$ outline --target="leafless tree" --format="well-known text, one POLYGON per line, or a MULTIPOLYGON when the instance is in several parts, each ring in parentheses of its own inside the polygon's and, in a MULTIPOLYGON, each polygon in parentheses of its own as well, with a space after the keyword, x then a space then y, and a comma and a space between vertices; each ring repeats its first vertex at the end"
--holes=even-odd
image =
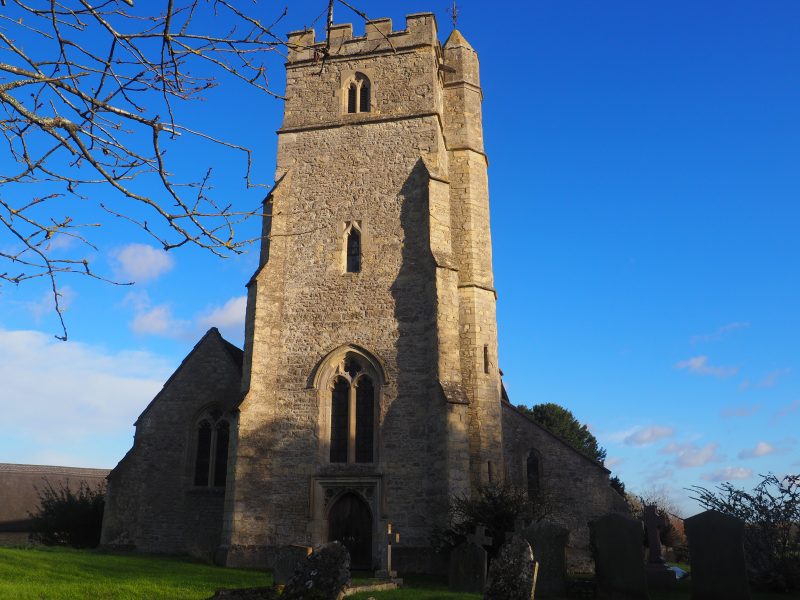
MULTIPOLYGON (((35 278, 48 278, 63 332, 61 339, 67 338, 60 301, 59 277, 74 273, 110 281, 93 270, 84 253, 96 249, 93 233, 110 219, 119 218, 145 231, 166 250, 193 244, 221 257, 239 254, 253 239, 240 239, 237 227, 244 219, 260 213, 260 206, 242 208, 212 196, 210 182, 212 171, 204 165, 198 175, 184 179, 167 163, 166 148, 188 137, 196 137, 241 154, 246 187, 257 185, 251 178, 252 150, 181 121, 182 110, 229 77, 275 98, 281 98, 270 86, 266 66, 284 54, 286 42, 275 31, 286 10, 262 22, 256 0, 166 0, 136 3, 132 0, 0 0, 0 128, 5 144, 0 163, 0 280, 17 285, 35 278), (95 205, 101 217, 85 221, 80 217, 83 205, 95 205), (72 253, 53 252, 67 240, 72 242, 72 253)), ((330 29, 334 0, 320 0, 322 14, 330 29)), ((361 12, 342 0, 336 0, 365 19, 361 12)), ((323 62, 330 49, 326 47, 321 54, 323 62)))

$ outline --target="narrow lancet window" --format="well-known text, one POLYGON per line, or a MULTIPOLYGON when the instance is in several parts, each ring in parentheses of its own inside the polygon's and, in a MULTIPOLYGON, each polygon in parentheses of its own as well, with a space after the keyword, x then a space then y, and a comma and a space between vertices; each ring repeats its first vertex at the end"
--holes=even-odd
POLYGON ((227 421, 221 421, 217 423, 216 432, 215 458, 214 465, 214 486, 224 486, 226 482, 228 456, 229 438, 229 425, 227 421))
POLYGON ((355 448, 355 461, 361 463, 369 463, 373 461, 373 431, 374 409, 374 388, 370 379, 366 376, 362 376, 357 382, 356 395, 356 425, 355 448))
POLYGON ((349 383, 343 379, 338 379, 336 382, 332 391, 331 408, 330 463, 343 463, 347 462, 348 454, 348 431, 349 417, 348 413, 349 397, 349 383))
POLYGON ((361 269, 361 236, 359 231, 355 227, 351 227, 347 235, 346 252, 346 272, 351 273, 358 273, 361 269))
POLYGON ((347 113, 357 113, 358 88, 357 83, 353 82, 348 86, 347 99, 347 113))
POLYGON ((208 484, 212 438, 212 430, 211 425, 206 419, 199 423, 197 434, 197 448, 195 465, 194 486, 207 486, 208 484))
POLYGON ((540 468, 541 468, 539 456, 536 450, 531 450, 528 456, 526 468, 528 496, 529 498, 533 498, 537 496, 540 488, 540 468))
POLYGON ((360 91, 359 106, 359 112, 370 112, 370 86, 369 81, 365 79, 361 83, 360 91))

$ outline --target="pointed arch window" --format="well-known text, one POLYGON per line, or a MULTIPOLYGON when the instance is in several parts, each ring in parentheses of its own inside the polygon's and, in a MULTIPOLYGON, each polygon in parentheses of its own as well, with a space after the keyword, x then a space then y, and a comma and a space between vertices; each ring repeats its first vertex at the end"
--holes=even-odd
POLYGON ((230 423, 222 417, 220 409, 212 409, 203 414, 197 423, 195 434, 196 439, 193 482, 196 487, 224 487, 226 482, 230 433, 230 423))
POLYGON ((361 271, 361 233, 356 225, 351 225, 347 231, 346 244, 346 272, 351 273, 357 273, 361 271))
POLYGON ((345 84, 346 92, 346 113, 359 113, 370 112, 371 108, 371 84, 369 78, 364 74, 360 72, 356 72, 345 84))
POLYGON ((368 371, 368 367, 357 355, 348 354, 337 368, 333 383, 330 389, 330 427, 329 462, 334 463, 374 463, 375 425, 375 408, 377 396, 377 383, 368 371))
POLYGON ((534 449, 531 449, 528 455, 526 463, 526 474, 528 497, 533 498, 537 496, 541 488, 541 457, 538 451, 534 449))

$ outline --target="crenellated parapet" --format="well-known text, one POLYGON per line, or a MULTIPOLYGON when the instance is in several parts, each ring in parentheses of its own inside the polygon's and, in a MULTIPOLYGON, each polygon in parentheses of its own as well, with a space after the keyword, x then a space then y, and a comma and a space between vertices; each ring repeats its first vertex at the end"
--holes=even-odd
MULTIPOLYGON (((438 45, 436 18, 433 13, 417 13, 406 16, 406 29, 393 32, 391 19, 387 18, 371 20, 365 24, 365 35, 353 37, 353 27, 351 23, 332 25, 330 33, 330 60, 378 52, 391 52, 423 46, 438 45)), ((320 60, 326 46, 326 40, 317 41, 313 29, 292 32, 288 34, 289 64, 320 60)))

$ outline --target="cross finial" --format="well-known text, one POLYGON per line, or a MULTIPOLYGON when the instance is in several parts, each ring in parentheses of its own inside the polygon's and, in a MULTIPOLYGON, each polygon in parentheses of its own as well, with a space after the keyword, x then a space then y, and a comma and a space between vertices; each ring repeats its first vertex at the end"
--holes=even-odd
POLYGON ((452 7, 448 8, 447 12, 451 17, 453 25, 453 30, 457 29, 457 19, 460 11, 458 9, 456 0, 453 0, 452 7))

